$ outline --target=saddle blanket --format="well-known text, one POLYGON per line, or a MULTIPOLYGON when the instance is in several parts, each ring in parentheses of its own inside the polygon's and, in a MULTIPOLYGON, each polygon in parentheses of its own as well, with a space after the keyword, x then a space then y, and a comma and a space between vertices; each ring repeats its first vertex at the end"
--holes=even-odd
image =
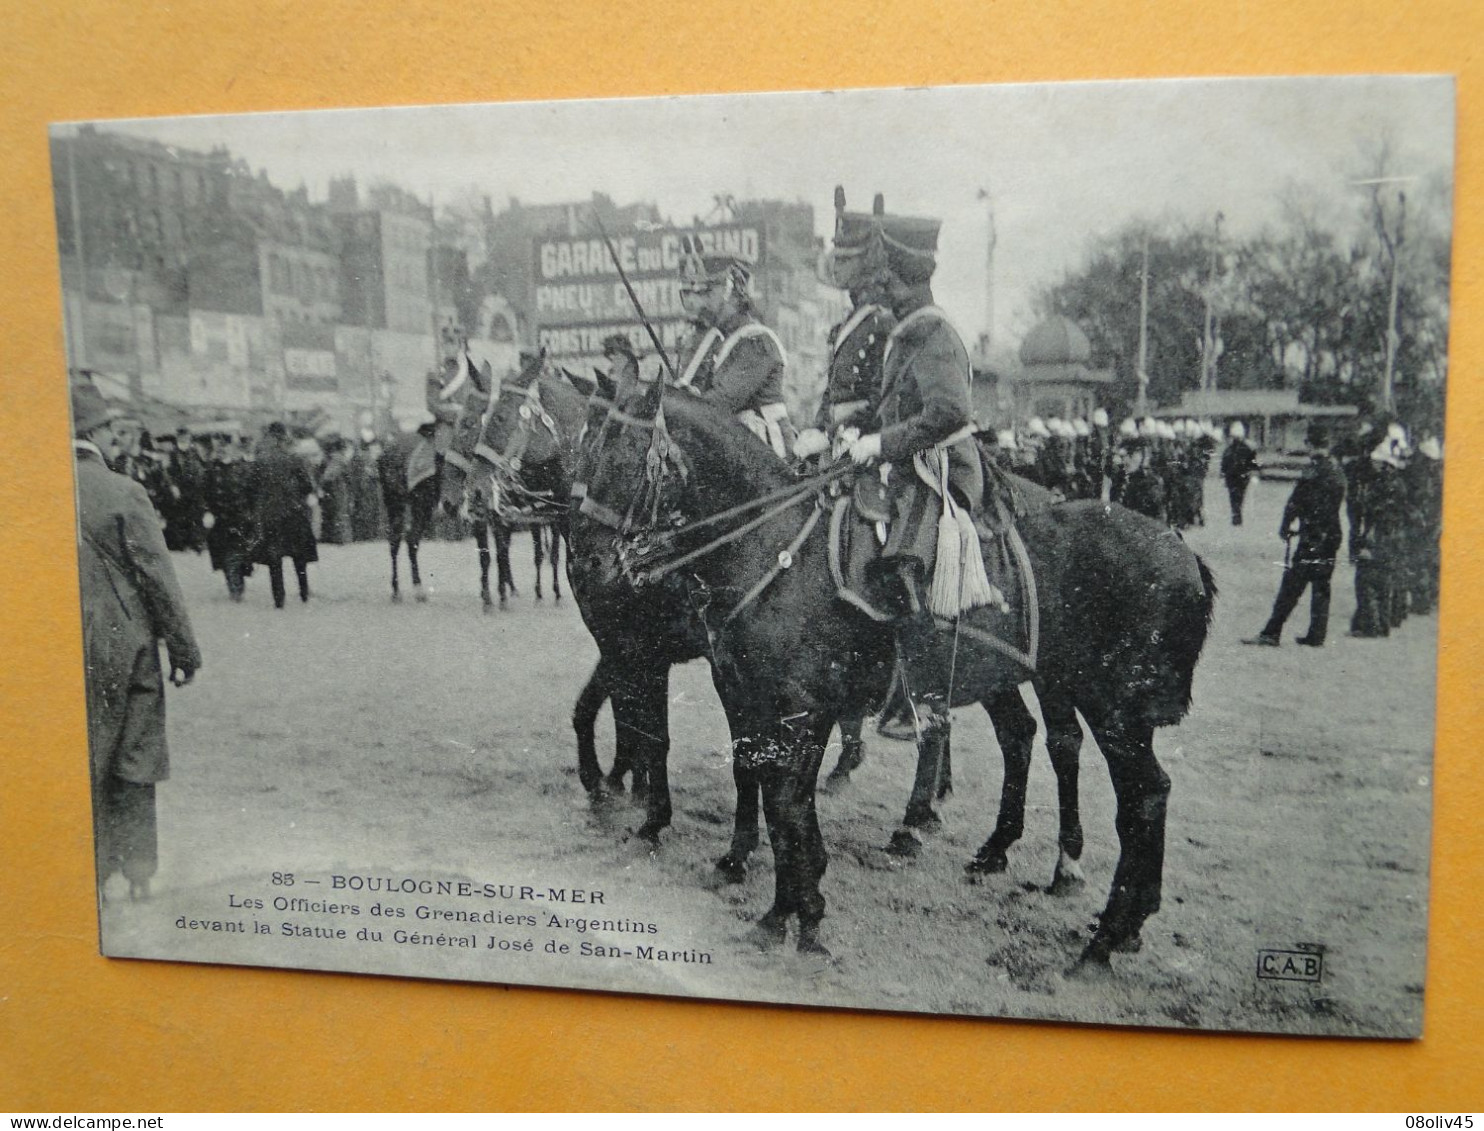
MULTIPOLYGON (((1012 520, 1005 522, 1003 531, 996 531, 976 522, 985 569, 990 581, 1004 593, 1008 611, 989 606, 975 608, 955 621, 937 618, 938 630, 948 633, 958 630, 961 644, 984 646, 1007 657, 1024 667, 1028 676, 1035 671, 1039 647, 1039 606, 1034 572, 1025 546, 1012 520)), ((881 556, 881 544, 877 536, 879 512, 848 494, 835 499, 831 513, 829 539, 829 562, 838 597, 883 623, 894 619, 873 599, 867 577, 868 564, 881 556)))

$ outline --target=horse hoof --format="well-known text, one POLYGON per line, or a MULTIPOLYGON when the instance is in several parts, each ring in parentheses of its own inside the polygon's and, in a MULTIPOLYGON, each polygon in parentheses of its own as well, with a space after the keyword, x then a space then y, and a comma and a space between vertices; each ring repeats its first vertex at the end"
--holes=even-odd
POLYGON ((1095 949, 1095 944, 1089 944, 1077 961, 1064 971, 1064 976, 1070 980, 1088 983, 1104 983, 1112 980, 1113 974, 1108 956, 1101 948, 1095 949))
POLYGON ((1142 950, 1143 942, 1141 933, 1137 933, 1118 941, 1112 947, 1113 953, 1132 954, 1138 953, 1142 950))
POLYGON ((660 846, 660 833, 662 826, 650 823, 646 823, 636 831, 635 836, 640 840, 655 848, 660 846))
POLYGON ((784 923, 765 916, 756 922, 747 933, 746 940, 760 951, 767 951, 779 948, 786 940, 786 927, 784 923))
POLYGON ((912 829, 902 828, 895 831, 885 849, 888 854, 902 858, 914 858, 920 855, 923 845, 921 839, 912 829))
POLYGON ((928 831, 938 830, 942 824, 941 819, 933 809, 928 807, 921 809, 909 809, 905 815, 903 823, 907 828, 928 831))
POLYGON ((1004 873, 1008 868, 1007 854, 998 850, 982 850, 970 861, 964 865, 964 871, 972 876, 1004 873))
POLYGON ((819 928, 817 924, 810 926, 801 926, 797 946, 797 953, 825 958, 831 958, 831 953, 819 940, 818 936, 819 928))
POLYGON ((1058 862, 1052 881, 1046 892, 1053 896, 1065 896, 1080 892, 1086 885, 1086 880, 1079 866, 1068 858, 1064 858, 1058 862))
POLYGON ((727 883, 739 884, 745 881, 747 874, 747 865, 745 860, 729 853, 715 861, 715 868, 720 877, 727 883))
POLYGON ((838 766, 829 773, 824 781, 820 786, 820 792, 828 794, 837 793, 850 784, 850 770, 842 771, 838 766))
POLYGON ((401 604, 403 599, 402 596, 399 592, 393 592, 391 595, 391 602, 395 604, 401 604))

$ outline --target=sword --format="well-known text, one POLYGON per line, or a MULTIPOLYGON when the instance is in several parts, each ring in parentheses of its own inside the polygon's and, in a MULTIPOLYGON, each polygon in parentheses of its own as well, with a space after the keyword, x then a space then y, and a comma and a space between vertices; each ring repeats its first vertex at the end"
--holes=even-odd
POLYGON ((672 382, 678 381, 678 375, 655 329, 646 315, 634 289, 623 268, 617 251, 603 224, 600 215, 594 210, 593 217, 600 235, 613 261, 619 277, 644 327, 653 343, 672 382))

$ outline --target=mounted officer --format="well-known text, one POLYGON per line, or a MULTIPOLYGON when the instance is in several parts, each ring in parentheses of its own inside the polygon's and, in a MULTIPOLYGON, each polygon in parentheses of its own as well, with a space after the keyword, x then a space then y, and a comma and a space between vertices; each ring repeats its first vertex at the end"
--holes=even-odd
POLYGON ((822 282, 848 292, 852 303, 851 313, 828 333, 831 353, 826 386, 813 427, 801 433, 793 451, 799 459, 827 450, 832 436, 838 443, 852 444, 864 428, 872 427, 880 406, 882 368, 886 347, 897 320, 886 303, 885 289, 889 274, 883 248, 868 241, 871 216, 846 212, 843 188, 836 190, 836 245, 821 258, 819 273, 822 282))
POLYGON ((983 469, 972 435, 969 355, 957 331, 933 301, 930 281, 935 270, 939 220, 886 215, 879 194, 870 217, 841 215, 834 242, 837 259, 857 258, 884 268, 882 291, 897 321, 884 348, 882 383, 872 429, 851 444, 849 456, 859 466, 884 461, 891 518, 882 557, 873 564, 874 595, 892 613, 908 694, 917 711, 921 740, 941 744, 948 734, 950 675, 939 656, 930 587, 938 557, 939 521, 945 506, 966 513, 978 508, 984 492, 983 469))
POLYGON ((676 383, 732 414, 783 458, 787 458, 795 435, 783 397, 783 376, 787 365, 785 352, 775 333, 760 321, 749 293, 751 269, 747 261, 735 256, 706 252, 698 236, 683 237, 679 283, 683 307, 697 328, 676 383))

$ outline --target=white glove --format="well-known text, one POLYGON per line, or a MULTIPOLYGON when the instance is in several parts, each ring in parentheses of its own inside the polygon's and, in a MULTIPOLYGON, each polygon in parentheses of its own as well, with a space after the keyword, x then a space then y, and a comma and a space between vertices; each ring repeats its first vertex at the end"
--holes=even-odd
POLYGON ((203 515, 202 520, 202 524, 205 529, 209 530, 213 528, 216 520, 214 515, 208 512, 203 515))
POLYGON ((829 447, 829 440, 827 436, 822 430, 815 428, 809 428, 799 433, 794 443, 793 452, 795 459, 803 459, 826 451, 829 447))
POLYGON ((881 434, 873 433, 862 437, 854 442, 850 449, 850 458, 858 465, 864 465, 878 459, 881 454, 881 434))

